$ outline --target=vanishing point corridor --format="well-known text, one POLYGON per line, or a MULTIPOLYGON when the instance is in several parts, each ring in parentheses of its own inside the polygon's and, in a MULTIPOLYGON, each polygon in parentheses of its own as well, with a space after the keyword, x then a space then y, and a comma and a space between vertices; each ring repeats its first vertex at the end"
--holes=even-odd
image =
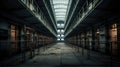
POLYGON ((119 0, 0 0, 0 67, 120 67, 120 8, 120 4, 119 0))

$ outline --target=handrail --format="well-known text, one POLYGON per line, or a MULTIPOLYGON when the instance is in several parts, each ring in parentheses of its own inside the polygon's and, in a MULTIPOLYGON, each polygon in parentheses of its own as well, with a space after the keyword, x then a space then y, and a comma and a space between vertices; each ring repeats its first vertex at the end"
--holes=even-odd
MULTIPOLYGON (((85 6, 85 4, 83 5, 82 9, 79 12, 81 12, 83 10, 82 17, 81 18, 79 17, 80 19, 75 21, 77 23, 74 25, 72 25, 68 32, 65 34, 65 38, 69 33, 72 32, 72 30, 78 26, 78 24, 80 24, 80 22, 82 22, 103 0, 95 0, 92 2, 92 6, 91 9, 88 10, 88 11, 86 11, 86 13, 84 12, 84 6, 85 6), (98 3, 98 4, 97 3, 98 3), (96 4, 97 4, 97 5, 96 4)), ((80 15, 79 13, 78 15, 80 15)))
POLYGON ((68 21, 69 22, 65 22, 67 23, 65 29, 64 30, 65 32, 67 28, 71 18, 72 18, 73 15, 78 4, 79 0, 77 0, 77 2, 74 9, 73 10, 73 11, 68 21))
POLYGON ((45 0, 43 0, 43 1, 45 5, 45 7, 46 7, 51 19, 56 31, 57 31, 57 26, 56 28, 55 21, 53 19, 47 6, 45 0))
MULTIPOLYGON (((49 24, 46 25, 47 22, 46 17, 44 16, 43 12, 40 10, 40 8, 38 7, 37 3, 36 6, 32 3, 28 5, 27 3, 25 3, 23 0, 18 1, 22 4, 26 5, 27 8, 29 8, 29 9, 33 13, 33 16, 35 16, 39 21, 41 21, 41 22, 54 36, 57 36, 57 34, 55 34, 55 31, 53 31, 52 27, 51 28, 49 24), (49 28, 48 25, 49 25, 49 28), (35 7, 37 7, 35 8, 35 7), (39 14, 39 13, 41 13, 39 14), (39 9, 39 10, 38 9, 39 9), (41 14, 41 15, 40 15, 41 14)), ((32 0, 32 2, 35 0, 32 0)), ((28 0, 26 2, 28 2, 28 0)))

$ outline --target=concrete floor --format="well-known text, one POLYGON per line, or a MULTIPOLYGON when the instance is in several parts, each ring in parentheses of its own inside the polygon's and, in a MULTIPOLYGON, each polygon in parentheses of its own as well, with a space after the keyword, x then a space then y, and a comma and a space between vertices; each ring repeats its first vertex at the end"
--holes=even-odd
MULTIPOLYGON (((110 65, 110 57, 105 55, 99 54, 101 53, 93 52, 94 51, 89 52, 90 54, 90 55, 88 58, 87 50, 84 50, 84 55, 80 52, 82 52, 82 48, 79 48, 79 50, 77 53, 76 49, 71 47, 71 46, 64 43, 57 43, 51 46, 48 46, 48 49, 44 50, 46 51, 41 51, 39 55, 36 55, 33 59, 29 60, 25 63, 15 66, 16 67, 110 67, 111 63, 110 65)), ((117 65, 115 66, 117 67, 117 65)), ((12 67, 14 67, 13 65, 12 67)))

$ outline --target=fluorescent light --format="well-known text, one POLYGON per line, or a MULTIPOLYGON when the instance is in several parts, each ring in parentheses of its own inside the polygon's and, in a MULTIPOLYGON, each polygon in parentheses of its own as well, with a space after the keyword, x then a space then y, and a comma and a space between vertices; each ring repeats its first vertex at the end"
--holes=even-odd
POLYGON ((60 26, 60 24, 57 24, 57 26, 60 26))
POLYGON ((67 7, 67 5, 57 4, 55 6, 54 4, 54 9, 62 8, 61 9, 63 8, 64 9, 68 8, 67 7))
POLYGON ((64 24, 61 24, 62 27, 64 27, 64 24))
POLYGON ((59 3, 63 3, 68 4, 69 0, 52 0, 53 2, 53 4, 59 3))
POLYGON ((60 15, 58 16, 58 15, 56 17, 63 17, 64 18, 66 16, 62 15, 64 16, 60 15))
POLYGON ((64 20, 66 18, 56 18, 56 20, 64 20))
POLYGON ((57 32, 60 32, 60 30, 57 30, 57 32))
POLYGON ((64 15, 64 17, 66 13, 61 13, 63 12, 59 13, 56 13, 56 17, 58 15, 64 15))
POLYGON ((64 32, 64 30, 61 30, 61 32, 64 32))
POLYGON ((55 12, 66 12, 68 10, 62 9, 55 9, 55 12))
POLYGON ((59 37, 57 40, 60 41, 59 37))
POLYGON ((63 33, 61 36, 62 37, 64 37, 63 33))
POLYGON ((63 37, 61 40, 64 41, 63 37))
POLYGON ((60 35, 56 35, 59 37, 60 37, 60 35))

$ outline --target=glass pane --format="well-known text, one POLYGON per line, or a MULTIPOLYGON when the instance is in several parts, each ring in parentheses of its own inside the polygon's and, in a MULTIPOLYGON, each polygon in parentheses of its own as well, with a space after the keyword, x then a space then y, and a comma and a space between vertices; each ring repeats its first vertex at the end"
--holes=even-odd
POLYGON ((56 15, 65 15, 65 13, 56 13, 56 15))
POLYGON ((64 20, 64 18, 56 18, 56 20, 64 20))
POLYGON ((67 11, 64 9, 55 9, 55 12, 62 12, 60 11, 65 12, 67 11))
POLYGON ((67 11, 69 0, 51 0, 51 3, 53 7, 53 11, 56 13, 54 13, 57 21, 60 20, 64 21, 65 19, 65 18, 67 11))
POLYGON ((63 3, 68 4, 68 1, 70 0, 53 0, 53 4, 59 3, 63 3))
POLYGON ((55 17, 60 17, 64 18, 66 16, 62 15, 58 15, 55 17))
POLYGON ((56 4, 55 6, 54 4, 54 9, 59 8, 65 8, 66 10, 67 6, 68 5, 60 4, 56 4))

